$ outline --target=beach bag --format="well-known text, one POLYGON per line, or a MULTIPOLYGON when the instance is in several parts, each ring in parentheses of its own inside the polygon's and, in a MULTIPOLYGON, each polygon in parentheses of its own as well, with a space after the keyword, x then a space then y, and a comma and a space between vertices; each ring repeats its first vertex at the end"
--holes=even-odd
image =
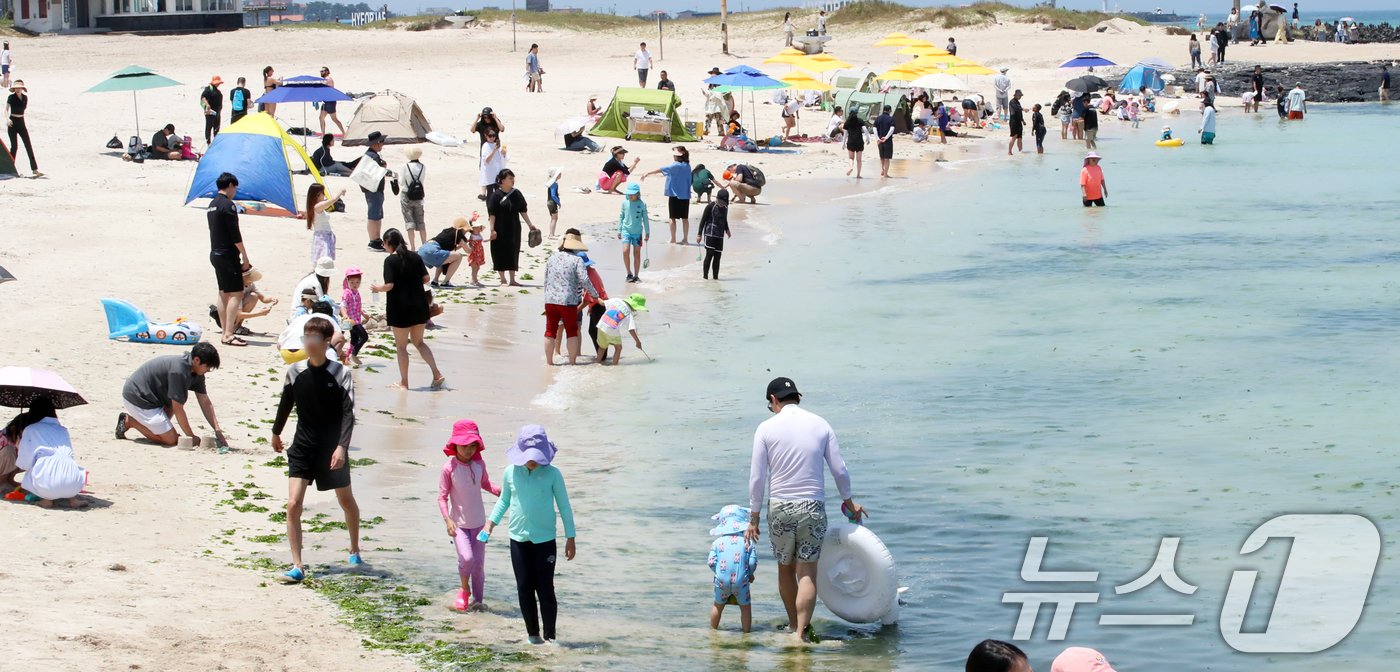
POLYGON ((133 162, 139 163, 144 162, 147 153, 144 145, 138 136, 133 135, 129 138, 127 149, 127 154, 133 162))
POLYGON ((542 234, 539 228, 531 229, 528 235, 528 245, 532 248, 539 246, 542 242, 542 234))
POLYGON ((121 149, 123 145, 118 136, 114 135, 112 139, 105 146, 110 149, 121 149))
POLYGON ((746 168, 752 173, 751 184, 753 186, 761 188, 766 185, 766 178, 763 172, 755 166, 746 164, 746 168))
POLYGON ((338 213, 342 213, 346 212, 346 205, 343 198, 339 198, 327 209, 331 212, 338 213))
POLYGON ((375 192, 380 191, 382 183, 388 171, 373 160, 360 160, 348 178, 367 192, 375 192))
POLYGON ((416 201, 424 200, 425 193, 422 181, 422 174, 421 163, 417 174, 415 175, 413 169, 413 163, 410 163, 407 168, 407 182, 405 191, 405 195, 409 200, 416 201))

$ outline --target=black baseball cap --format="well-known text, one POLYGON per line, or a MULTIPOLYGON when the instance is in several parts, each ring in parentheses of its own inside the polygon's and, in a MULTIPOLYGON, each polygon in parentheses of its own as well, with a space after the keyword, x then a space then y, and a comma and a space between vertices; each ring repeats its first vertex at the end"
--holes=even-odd
POLYGON ((800 399, 801 395, 795 384, 791 379, 784 377, 780 377, 772 380, 768 385, 765 400, 770 397, 774 397, 779 401, 783 401, 791 397, 796 397, 800 399))

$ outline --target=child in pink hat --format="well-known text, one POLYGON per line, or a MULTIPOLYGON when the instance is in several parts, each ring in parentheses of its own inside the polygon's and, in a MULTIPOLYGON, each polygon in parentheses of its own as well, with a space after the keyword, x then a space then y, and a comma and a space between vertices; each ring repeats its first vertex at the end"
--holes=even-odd
POLYGON ((345 270, 343 282, 342 307, 345 318, 350 325, 345 328, 349 331, 350 339, 350 348, 346 351, 356 368, 362 364, 358 356, 368 339, 368 334, 363 325, 364 317, 361 295, 359 290, 362 279, 362 271, 357 267, 353 266, 345 270))
POLYGON ((449 456, 441 471, 438 501, 440 510, 446 525, 448 536, 455 541, 461 585, 461 590, 453 607, 460 612, 470 609, 477 610, 483 609, 485 543, 477 538, 486 521, 482 490, 497 496, 501 494, 500 488, 492 484, 481 454, 484 444, 476 423, 469 420, 459 420, 454 424, 452 436, 442 451, 449 456))
POLYGON ((1101 653, 1094 649, 1082 647, 1071 647, 1064 650, 1052 663, 1051 672, 1115 672, 1101 653))

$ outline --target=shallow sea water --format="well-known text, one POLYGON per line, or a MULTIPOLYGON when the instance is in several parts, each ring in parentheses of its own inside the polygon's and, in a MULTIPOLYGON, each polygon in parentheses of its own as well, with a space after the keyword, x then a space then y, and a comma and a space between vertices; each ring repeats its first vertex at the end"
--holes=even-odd
MULTIPOLYGON (((1046 641, 1051 608, 1045 606, 1025 647, 1040 670, 1066 645, 1098 647, 1119 670, 1382 669, 1399 654, 1397 585, 1387 570, 1397 551, 1385 543, 1365 614, 1350 637, 1322 654, 1236 654, 1217 630, 1225 588, 1236 568, 1262 570, 1245 628, 1263 629, 1289 543, 1282 539, 1245 558, 1239 546, 1256 526, 1283 513, 1347 512, 1365 514, 1389 539, 1400 481, 1390 455, 1396 435, 1394 382, 1400 375, 1393 344, 1400 333, 1400 205, 1393 159, 1400 151, 1396 108, 1318 106, 1303 124, 1224 114, 1217 146, 1158 149, 1146 129, 1135 135, 1112 124, 1101 144, 1111 207, 1087 211, 1077 200, 1080 149, 1051 137, 1047 155, 915 167, 877 192, 824 205, 764 206, 736 235, 767 235, 763 248, 726 259, 725 281, 701 284, 697 265, 654 276, 648 289, 655 311, 638 322, 653 364, 628 346, 623 370, 569 369, 534 404, 551 422, 579 520, 580 559, 560 566, 561 636, 570 646, 549 666, 570 669, 769 670, 957 670, 977 640, 1011 638, 1019 607, 1002 602, 1003 593, 1046 590, 1017 576, 1031 535, 1051 537, 1045 569, 1100 571, 1095 585, 1050 584, 1055 591, 1100 593, 1099 603, 1079 606, 1065 641, 1046 641), (803 405, 834 425, 870 524, 898 561, 907 601, 898 627, 851 626, 818 608, 818 627, 830 641, 806 651, 787 648, 775 627, 784 619, 765 538, 755 593, 756 635, 739 636, 733 606, 721 634, 707 632, 709 516, 728 503, 745 503, 751 432, 766 417, 762 389, 776 374, 794 377, 807 397, 803 405), (1164 536, 1181 536, 1176 571, 1199 591, 1188 598, 1157 582, 1137 594, 1113 594, 1148 569, 1164 536), (1190 613, 1191 627, 1099 626, 1100 614, 1190 613)), ((445 594, 456 581, 445 542, 425 551, 406 540, 404 563, 445 594)), ((491 557, 489 588, 505 606, 514 601, 507 554, 499 547, 491 557)), ((1179 136, 1193 137, 1196 115, 1171 120, 1179 136)), ((496 472, 504 462, 498 449, 487 456, 496 472)), ((422 529, 438 535, 438 521, 428 515, 422 529)))

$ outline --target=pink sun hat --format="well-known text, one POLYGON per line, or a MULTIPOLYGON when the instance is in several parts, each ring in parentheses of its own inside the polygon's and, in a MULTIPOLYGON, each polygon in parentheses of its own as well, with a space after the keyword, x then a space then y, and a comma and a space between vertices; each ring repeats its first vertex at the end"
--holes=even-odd
POLYGON ((1051 672, 1115 672, 1106 659, 1099 651, 1090 648, 1080 647, 1071 647, 1066 649, 1058 656, 1054 660, 1051 667, 1051 672))
POLYGON ((480 450, 484 451, 485 446, 477 424, 473 421, 464 419, 454 422, 452 434, 448 442, 443 449, 445 454, 449 456, 457 455, 455 446, 476 443, 480 445, 480 450))

